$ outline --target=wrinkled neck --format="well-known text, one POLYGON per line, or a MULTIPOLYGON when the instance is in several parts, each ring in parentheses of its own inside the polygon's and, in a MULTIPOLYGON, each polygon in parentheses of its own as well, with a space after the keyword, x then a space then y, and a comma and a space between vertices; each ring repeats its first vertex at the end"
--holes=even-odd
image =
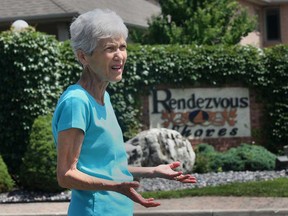
POLYGON ((103 81, 98 78, 96 74, 94 74, 88 70, 84 70, 77 84, 81 85, 88 93, 94 97, 94 98, 99 104, 104 105, 104 95, 107 87, 109 83, 108 81, 103 81))

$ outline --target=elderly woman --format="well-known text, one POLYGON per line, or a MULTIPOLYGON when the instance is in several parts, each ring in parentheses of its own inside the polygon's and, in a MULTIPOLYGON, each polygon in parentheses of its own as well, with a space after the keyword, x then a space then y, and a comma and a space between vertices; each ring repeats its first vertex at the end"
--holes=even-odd
POLYGON ((146 207, 154 207, 161 205, 152 198, 144 199, 135 189, 140 186, 138 182, 133 181, 133 177, 160 177, 175 180, 186 183, 193 183, 197 180, 191 175, 184 175, 180 172, 172 170, 179 166, 179 162, 153 167, 128 167, 127 159, 121 130, 116 119, 106 88, 110 82, 117 82, 121 80, 124 66, 127 58, 126 43, 128 31, 121 18, 112 11, 96 9, 81 15, 72 23, 70 29, 72 46, 78 60, 83 65, 83 72, 78 82, 67 89, 60 98, 54 113, 52 125, 54 138, 57 148, 57 178, 60 186, 71 189, 72 193, 68 212, 68 216, 97 216, 126 216, 133 215, 133 203, 136 202, 146 207))

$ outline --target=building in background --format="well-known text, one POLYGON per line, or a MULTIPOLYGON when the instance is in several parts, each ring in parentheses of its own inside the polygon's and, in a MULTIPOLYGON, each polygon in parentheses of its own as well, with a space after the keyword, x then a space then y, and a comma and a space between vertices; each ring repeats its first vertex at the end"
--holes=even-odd
MULTIPOLYGON (((39 31, 55 35, 61 41, 69 39, 69 26, 73 18, 85 12, 95 8, 108 8, 115 11, 122 17, 129 29, 137 28, 144 29, 148 27, 148 19, 157 14, 162 12, 157 0, 80 0, 20 0, 0 0, 0 31, 8 30, 14 21, 20 19, 25 20, 29 25, 33 26, 39 31)), ((278 44, 288 44, 288 0, 237 0, 240 4, 247 8, 251 16, 257 16, 258 25, 256 30, 241 40, 241 45, 250 44, 260 48, 272 46, 278 44)))
POLYGON ((8 30, 13 22, 16 20, 24 20, 31 26, 35 27, 37 31, 42 31, 54 35, 61 41, 69 39, 69 26, 74 17, 93 9, 98 8, 108 8, 114 11, 121 16, 129 29, 134 28, 148 28, 148 19, 152 17, 155 14, 160 14, 161 10, 155 1, 141 0, 80 0, 82 1, 74 0, 0 0, 0 31, 8 30))
POLYGON ((251 33, 241 41, 241 44, 251 44, 260 48, 273 46, 279 44, 288 44, 288 0, 238 0, 240 4, 248 8, 249 12, 252 16, 257 15, 258 26, 256 31, 251 33))

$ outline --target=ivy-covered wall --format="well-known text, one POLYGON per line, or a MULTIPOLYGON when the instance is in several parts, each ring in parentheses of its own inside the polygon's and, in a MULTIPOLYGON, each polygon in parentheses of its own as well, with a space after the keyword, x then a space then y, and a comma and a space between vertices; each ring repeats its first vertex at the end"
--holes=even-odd
MULTIPOLYGON (((288 136, 288 118, 288 47, 283 45, 278 46, 262 50, 251 46, 186 46, 182 45, 148 46, 134 45, 129 47, 129 55, 123 82, 121 84, 123 89, 118 93, 133 99, 134 107, 139 107, 139 95, 147 94, 148 90, 160 85, 179 87, 190 87, 190 88, 202 86, 210 87, 237 86, 248 87, 255 97, 255 102, 258 103, 263 111, 262 127, 251 132, 256 141, 261 139, 262 143, 256 143, 263 145, 273 151, 281 150, 283 145, 287 144, 288 136)), ((124 111, 121 115, 126 116, 124 111)), ((114 95, 118 94, 116 90, 114 95)))
MULTIPOLYGON (((203 85, 217 87, 231 83, 240 84, 248 87, 257 93, 258 99, 264 104, 266 123, 261 130, 261 134, 267 136, 265 143, 260 143, 275 151, 287 143, 288 137, 288 73, 288 47, 283 45, 263 50, 247 46, 188 46, 181 45, 147 46, 128 44, 128 57, 122 82, 109 85, 111 98, 126 139, 130 138, 141 130, 141 102, 140 97, 148 93, 149 89, 161 84, 177 86, 188 86, 195 87, 203 85)), ((0 152, 10 171, 16 172, 26 150, 28 138, 33 121, 36 117, 53 111, 60 93, 69 85, 77 81, 81 72, 81 67, 76 61, 68 41, 63 43, 58 41, 52 36, 30 30, 22 32, 14 33, 10 31, 0 33, 0 65, 1 69, 0 90, 1 101, 0 106, 0 152)))

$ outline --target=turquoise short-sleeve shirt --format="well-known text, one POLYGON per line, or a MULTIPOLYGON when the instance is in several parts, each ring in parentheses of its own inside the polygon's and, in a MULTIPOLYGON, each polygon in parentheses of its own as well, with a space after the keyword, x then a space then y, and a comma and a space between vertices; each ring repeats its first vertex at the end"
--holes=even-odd
MULTIPOLYGON (((122 132, 117 121, 114 111, 111 104, 109 94, 105 91, 103 106, 97 103, 93 97, 84 89, 79 85, 76 84, 69 87, 62 95, 59 100, 54 113, 52 123, 53 137, 57 146, 58 132, 72 128, 77 128, 83 131, 85 135, 77 165, 77 169, 92 176, 118 182, 125 182, 134 180, 128 169, 127 155, 125 150, 122 132)), ((108 191, 94 191, 72 190, 71 200, 68 212, 69 216, 120 216, 133 216, 133 202, 127 197, 119 193, 108 191)))

